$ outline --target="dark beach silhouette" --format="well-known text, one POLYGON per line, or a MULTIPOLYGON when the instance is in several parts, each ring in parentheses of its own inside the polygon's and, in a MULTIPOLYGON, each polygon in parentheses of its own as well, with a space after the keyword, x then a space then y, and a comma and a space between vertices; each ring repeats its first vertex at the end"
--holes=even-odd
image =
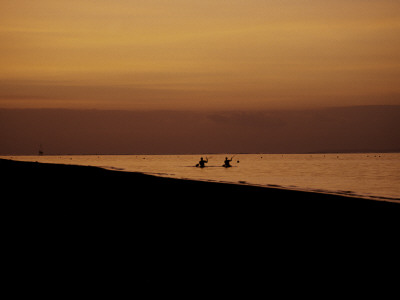
MULTIPOLYGON (((290 284, 292 288, 304 287, 302 279, 307 272, 307 278, 319 286, 327 284, 326 276, 340 270, 343 279, 344 260, 351 257, 351 266, 357 266, 356 257, 369 250, 365 246, 361 251, 352 248, 364 238, 370 244, 374 235, 380 236, 389 229, 388 220, 395 219, 397 223, 400 204, 341 196, 243 185, 164 178, 137 173, 108 170, 95 167, 22 162, 0 159, 0 169, 2 173, 3 227, 7 238, 2 238, 5 249, 12 248, 13 272, 29 269, 31 273, 24 272, 24 276, 36 277, 38 269, 58 276, 46 276, 46 284, 60 284, 60 278, 71 277, 86 283, 89 279, 97 282, 136 284, 148 293, 155 290, 203 290, 217 287, 231 291, 241 287, 246 294, 258 287, 264 287, 266 281, 278 291, 290 284), (327 249, 336 253, 327 258, 327 249), (376 229, 383 227, 386 231, 376 229)), ((379 246, 385 248, 385 257, 391 248, 380 242, 379 246)), ((379 254, 379 263, 384 259, 379 254)), ((366 264, 363 258, 359 265, 366 264)))
POLYGON ((97 167, 70 165, 63 165, 16 161, 0 159, 1 172, 6 175, 3 180, 3 189, 12 192, 13 198, 20 194, 29 198, 36 196, 40 199, 53 200, 66 198, 71 202, 80 198, 80 205, 94 201, 99 203, 114 199, 136 205, 144 203, 143 199, 172 197, 167 201, 170 205, 179 200, 189 200, 184 206, 190 206, 199 201, 206 203, 213 200, 212 206, 216 208, 220 205, 226 209, 225 204, 229 202, 231 208, 237 207, 248 208, 255 206, 265 209, 273 209, 277 212, 299 215, 301 213, 307 215, 311 214, 309 209, 325 209, 329 208, 330 212, 342 215, 355 209, 372 209, 378 212, 382 209, 399 205, 388 202, 336 195, 254 186, 248 185, 198 181, 158 177, 139 173, 108 170, 97 167), (197 190, 207 191, 208 198, 196 194, 197 190))

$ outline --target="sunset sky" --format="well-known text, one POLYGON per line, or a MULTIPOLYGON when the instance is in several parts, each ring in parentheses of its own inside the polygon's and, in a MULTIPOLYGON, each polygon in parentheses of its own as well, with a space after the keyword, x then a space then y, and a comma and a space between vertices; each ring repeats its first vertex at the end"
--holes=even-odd
POLYGON ((248 111, 266 109, 316 108, 363 105, 400 105, 400 1, 394 0, 185 0, 1 0, 0 8, 0 108, 50 108, 128 110, 235 110, 248 111))

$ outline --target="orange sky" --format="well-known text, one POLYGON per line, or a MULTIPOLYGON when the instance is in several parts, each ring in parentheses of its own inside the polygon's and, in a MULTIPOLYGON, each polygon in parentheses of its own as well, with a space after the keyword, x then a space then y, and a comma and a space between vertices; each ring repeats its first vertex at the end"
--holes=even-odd
POLYGON ((252 110, 275 108, 304 108, 347 105, 400 104, 400 0, 280 0, 233 0, 229 1, 215 0, 79 0, 1 0, 0 8, 0 108, 43 108, 152 109, 189 110, 207 109, 252 110))

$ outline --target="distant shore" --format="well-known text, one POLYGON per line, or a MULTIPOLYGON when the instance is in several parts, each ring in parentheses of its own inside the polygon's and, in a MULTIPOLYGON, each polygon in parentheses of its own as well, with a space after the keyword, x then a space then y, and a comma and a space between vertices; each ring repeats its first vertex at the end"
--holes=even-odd
MULTIPOLYGON (((303 155, 338 154, 381 154, 400 153, 400 149, 388 149, 384 150, 380 149, 370 150, 327 150, 303 152, 256 152, 258 153, 250 152, 238 152, 233 154, 238 155, 246 155, 250 154, 263 155, 303 155)), ((138 153, 126 152, 119 153, 115 152, 107 153, 90 153, 45 153, 45 156, 88 156, 119 155, 147 156, 156 155, 172 155, 170 156, 179 155, 221 155, 232 154, 234 153, 218 152, 214 152, 200 153, 194 152, 186 153, 170 153, 164 154, 150 153, 138 153)), ((2 157, 5 159, 12 159, 12 157, 31 156, 40 156, 37 152, 36 154, 30 153, 22 153, 18 154, 4 154, 0 155, 2 157)))

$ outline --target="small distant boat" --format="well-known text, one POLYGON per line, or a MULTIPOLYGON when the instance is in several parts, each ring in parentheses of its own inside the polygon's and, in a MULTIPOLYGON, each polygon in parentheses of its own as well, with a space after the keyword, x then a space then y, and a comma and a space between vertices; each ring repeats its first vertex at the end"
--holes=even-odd
POLYGON ((43 150, 42 145, 40 145, 38 153, 39 156, 42 156, 44 154, 43 150))

